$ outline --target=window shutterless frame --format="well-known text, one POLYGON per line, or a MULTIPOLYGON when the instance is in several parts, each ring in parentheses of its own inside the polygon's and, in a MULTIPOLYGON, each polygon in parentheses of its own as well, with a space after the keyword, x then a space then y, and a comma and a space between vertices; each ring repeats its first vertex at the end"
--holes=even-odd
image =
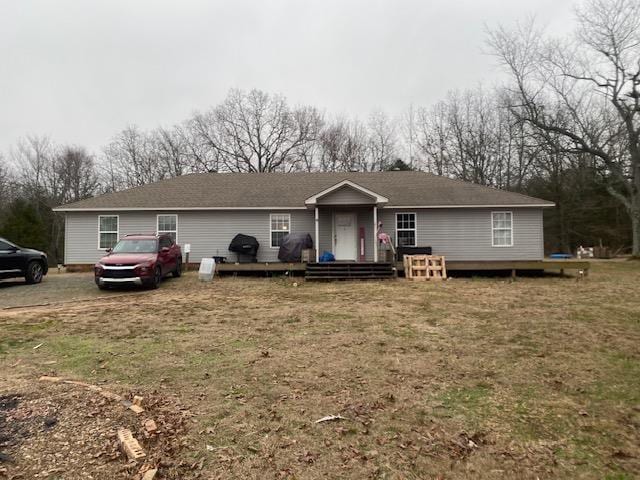
POLYGON ((119 239, 119 215, 98 215, 98 250, 106 250, 113 247, 117 243, 119 239), (101 244, 101 234, 116 234, 116 239, 114 244, 110 247, 103 247, 101 244), (101 218, 116 218, 116 230, 102 230, 102 223, 101 218))
POLYGON ((287 234, 291 232, 291 215, 288 213, 283 214, 277 213, 273 213, 269 215, 270 243, 270 248, 279 248, 281 245, 274 245, 273 238, 273 233, 283 233, 287 234), (274 219, 278 223, 282 223, 283 228, 273 228, 274 224, 274 219))
POLYGON ((513 247, 513 241, 514 237, 513 230, 513 215, 512 211, 491 211, 491 227, 492 247, 500 248, 509 247, 513 247), (508 244, 496 244, 496 232, 509 232, 508 240, 508 244), (509 227, 501 226, 496 226, 496 215, 505 215, 505 221, 508 217, 509 223, 509 227))
POLYGON ((178 214, 158 214, 156 217, 156 234, 168 234, 175 233, 175 243, 178 244, 178 228, 179 230, 178 221, 178 214), (160 217, 175 217, 175 230, 160 230, 160 217))
POLYGON ((399 237, 398 232, 413 232, 413 238, 414 240, 412 245, 402 245, 405 246, 410 246, 414 247, 417 246, 417 214, 414 212, 395 212, 395 239, 396 247, 400 246, 399 241, 399 237), (409 215, 413 217, 413 228, 406 228, 404 227, 398 228, 398 220, 400 215, 409 215))

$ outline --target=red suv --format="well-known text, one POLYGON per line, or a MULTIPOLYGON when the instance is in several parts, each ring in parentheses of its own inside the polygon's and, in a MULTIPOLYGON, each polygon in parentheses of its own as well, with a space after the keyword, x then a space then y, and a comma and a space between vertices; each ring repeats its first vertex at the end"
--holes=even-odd
POLYGON ((138 234, 124 236, 108 253, 95 264, 95 282, 101 290, 113 285, 132 284, 158 288, 163 277, 170 273, 175 277, 181 277, 182 255, 180 246, 176 244, 169 235, 143 235, 138 234))

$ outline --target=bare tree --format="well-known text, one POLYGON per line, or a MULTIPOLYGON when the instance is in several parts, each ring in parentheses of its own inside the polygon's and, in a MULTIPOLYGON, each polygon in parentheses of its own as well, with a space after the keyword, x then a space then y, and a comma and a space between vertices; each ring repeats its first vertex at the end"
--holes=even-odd
MULTIPOLYGON (((16 185, 13 189, 11 199, 21 198, 32 206, 39 221, 48 233, 46 239, 41 239, 47 246, 47 250, 54 261, 62 258, 62 239, 64 231, 64 221, 62 216, 52 214, 51 208, 58 205, 83 199, 96 193, 99 181, 93 157, 84 148, 71 146, 57 146, 46 137, 30 136, 18 142, 12 153, 12 158, 19 172, 16 176, 16 185)), ((0 178, 0 198, 3 194, 3 180, 0 178)), ((0 177, 5 169, 0 168, 0 177)))
POLYGON ((579 28, 574 38, 566 42, 545 38, 532 21, 510 30, 500 26, 489 34, 489 43, 494 53, 511 75, 513 83, 507 94, 511 100, 509 107, 514 116, 532 126, 544 137, 557 135, 566 140, 562 147, 567 153, 588 155, 597 160, 600 172, 606 180, 609 193, 624 205, 631 220, 633 236, 632 255, 640 255, 640 0, 589 0, 577 13, 579 28))
POLYGON ((428 172, 443 176, 450 174, 450 154, 448 147, 451 137, 446 111, 448 106, 443 102, 439 102, 432 108, 420 108, 417 113, 416 118, 416 145, 422 156, 424 156, 423 166, 428 172))
POLYGON ((532 145, 528 144, 528 132, 523 128, 523 124, 511 115, 502 103, 502 99, 494 92, 477 88, 463 92, 451 92, 431 109, 420 109, 417 113, 416 144, 424 159, 423 163, 427 170, 440 175, 448 175, 476 183, 507 189, 522 189, 522 183, 530 171, 535 156, 531 154, 532 145))
POLYGON ((321 132, 319 138, 318 168, 322 171, 364 171, 369 170, 368 155, 369 151, 368 134, 366 127, 358 121, 339 117, 327 123, 321 132))
POLYGON ((103 168, 108 177, 107 190, 117 190, 121 188, 128 188, 151 183, 169 176, 167 171, 155 155, 151 136, 134 126, 129 126, 114 136, 112 140, 104 149, 104 155, 103 168))
POLYGON ((395 121, 394 123, 384 111, 376 110, 370 115, 368 124, 369 142, 369 163, 362 169, 373 171, 382 171, 387 169, 395 161, 397 154, 397 135, 395 121))
POLYGON ((11 151, 11 156, 14 164, 19 167, 20 174, 19 179, 21 186, 29 191, 33 196, 38 197, 43 194, 44 184, 48 181, 47 172, 51 167, 55 154, 55 147, 49 138, 45 136, 39 136, 31 135, 18 141, 16 145, 11 151))
POLYGON ((5 208, 14 199, 16 192, 16 187, 14 178, 8 164, 1 153, 0 156, 0 216, 5 208))
POLYGON ((307 107, 290 108, 284 97, 255 90, 244 92, 240 90, 232 90, 222 104, 204 113, 196 114, 191 121, 192 128, 196 131, 201 143, 207 145, 217 152, 222 169, 235 172, 257 172, 290 171, 299 167, 301 160, 296 154, 301 148, 317 140, 321 124, 321 116, 315 108, 307 107))
POLYGON ((195 172, 219 172, 221 163, 219 151, 212 147, 206 136, 201 134, 199 128, 202 126, 199 122, 199 116, 196 115, 182 124, 174 127, 176 134, 180 136, 185 146, 190 171, 195 172))
POLYGON ((87 151, 84 147, 70 146, 63 146, 55 156, 51 171, 50 193, 53 198, 55 204, 59 204, 77 201, 92 196, 97 192, 99 184, 99 180, 94 158, 87 151))
POLYGON ((192 166, 190 160, 190 148, 187 142, 187 138, 183 133, 178 126, 171 128, 159 127, 150 134, 150 155, 156 160, 158 167, 164 170, 167 177, 174 177, 182 175, 190 171, 192 166))
POLYGON ((399 139, 399 146, 403 153, 404 158, 406 158, 406 163, 411 169, 423 167, 425 163, 424 154, 418 146, 418 137, 420 109, 416 109, 412 103, 401 115, 398 123, 400 132, 399 139))

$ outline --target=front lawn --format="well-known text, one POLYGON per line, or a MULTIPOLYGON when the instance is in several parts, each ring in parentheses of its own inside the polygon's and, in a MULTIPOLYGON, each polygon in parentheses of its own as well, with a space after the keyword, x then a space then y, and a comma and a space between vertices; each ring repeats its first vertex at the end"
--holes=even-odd
MULTIPOLYGON (((74 290, 73 302, 64 303, 64 289, 65 275, 51 276, 46 282, 57 282, 61 293, 47 305, 35 306, 0 310, 0 395, 21 402, 50 402, 50 411, 58 412, 58 426, 13 435, 0 450, 12 456, 16 463, 0 463, 0 469, 32 476, 46 467, 25 457, 31 443, 48 438, 55 445, 55 431, 88 406, 87 392, 72 393, 73 387, 37 381, 43 373, 98 384, 120 394, 140 393, 148 398, 171 400, 187 420, 156 478, 632 478, 640 468, 640 263, 628 261, 595 262, 588 278, 579 282, 574 278, 457 278, 441 283, 412 283, 407 281, 310 283, 294 279, 223 278, 204 285, 191 273, 152 292, 112 292, 84 297, 74 290), (344 419, 316 424, 325 415, 341 415, 344 419), (79 402, 68 411, 69 397, 79 402)), ((127 461, 114 455, 93 457, 90 463, 88 455, 56 460, 63 471, 40 478, 71 478, 65 472, 94 472, 94 479, 123 468, 127 461)), ((93 436, 96 451, 114 439, 106 432, 116 424, 103 424, 106 437, 93 436)), ((8 426, 9 407, 0 402, 0 433, 8 426)), ((86 428, 96 428, 106 409, 85 420, 86 428)), ((22 287, 0 289, 0 304, 22 287)), ((112 422, 137 422, 110 411, 112 422)))

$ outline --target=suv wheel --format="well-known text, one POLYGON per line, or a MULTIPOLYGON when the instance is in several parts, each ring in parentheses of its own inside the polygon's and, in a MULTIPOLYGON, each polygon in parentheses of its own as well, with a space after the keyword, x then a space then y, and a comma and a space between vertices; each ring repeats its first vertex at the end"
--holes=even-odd
POLYGON ((182 260, 182 258, 178 258, 176 267, 174 271, 172 272, 173 276, 173 277, 177 278, 181 276, 182 260))
POLYGON ((27 266, 25 278, 27 284, 36 284, 41 282, 44 274, 44 269, 42 264, 38 261, 31 261, 27 266))
POLYGON ((153 279, 151 285, 150 285, 152 289, 156 289, 158 288, 160 284, 162 279, 162 275, 160 267, 158 265, 155 270, 153 279))

